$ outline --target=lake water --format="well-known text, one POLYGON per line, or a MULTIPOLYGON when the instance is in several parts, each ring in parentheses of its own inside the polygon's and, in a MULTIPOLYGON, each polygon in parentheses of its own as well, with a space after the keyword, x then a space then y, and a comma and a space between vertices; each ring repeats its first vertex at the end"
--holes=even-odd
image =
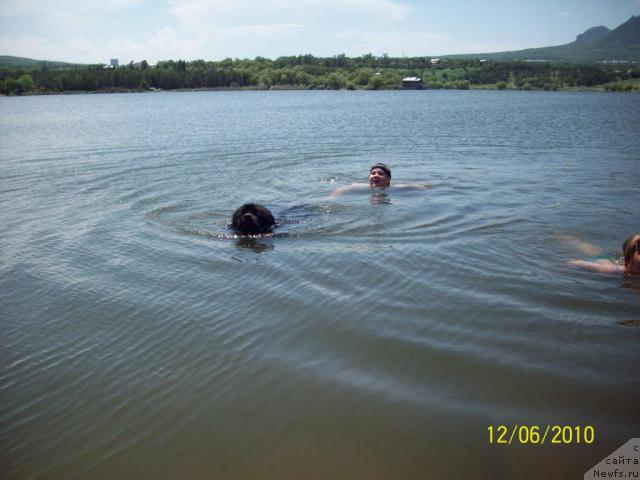
POLYGON ((9 479, 94 478, 296 478, 576 478, 630 438, 640 436, 640 327, 620 324, 640 317, 640 279, 578 270, 567 265, 570 258, 617 258, 624 238, 639 231, 640 94, 463 91, 350 92, 197 92, 0 98, 0 477, 9 479), (593 444, 490 445, 487 427, 500 425, 594 427, 593 444), (267 205, 281 221, 274 237, 235 239, 226 227, 233 210, 249 200, 267 205), (426 191, 358 192, 327 200, 332 189, 366 179, 369 165, 379 161, 391 164, 394 183, 426 182, 433 187, 426 191), (588 255, 576 249, 586 241, 599 248, 588 255))

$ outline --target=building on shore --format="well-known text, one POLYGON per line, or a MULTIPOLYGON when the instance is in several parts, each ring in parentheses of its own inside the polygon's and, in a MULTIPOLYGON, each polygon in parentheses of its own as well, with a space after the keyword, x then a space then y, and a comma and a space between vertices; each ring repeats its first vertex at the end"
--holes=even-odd
POLYGON ((402 85, 404 89, 423 89, 423 85, 420 77, 407 77, 402 79, 402 85))

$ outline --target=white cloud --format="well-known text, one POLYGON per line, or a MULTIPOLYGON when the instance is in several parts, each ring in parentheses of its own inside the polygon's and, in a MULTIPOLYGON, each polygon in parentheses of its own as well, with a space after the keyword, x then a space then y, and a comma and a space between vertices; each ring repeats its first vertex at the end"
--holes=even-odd
POLYGON ((138 62, 144 59, 154 64, 157 60, 182 59, 190 60, 200 58, 198 54, 205 46, 199 38, 183 38, 174 29, 166 27, 160 30, 151 37, 144 41, 137 41, 126 38, 111 38, 107 42, 92 46, 91 52, 92 58, 96 58, 103 62, 107 62, 111 58, 118 58, 123 64, 132 61, 138 62))
POLYGON ((0 16, 15 16, 32 15, 41 17, 56 14, 68 14, 72 15, 85 14, 92 14, 107 11, 125 9, 142 4, 144 0, 110 0, 106 1, 102 0, 2 0, 0 3, 0 16))
POLYGON ((226 28, 213 28, 203 29, 196 32, 185 32, 181 29, 164 27, 148 38, 137 41, 129 38, 117 37, 108 38, 103 40, 80 34, 53 39, 39 36, 11 37, 0 37, 0 51, 13 55, 39 59, 55 60, 79 63, 107 63, 110 58, 120 58, 121 64, 144 59, 154 64, 157 60, 180 59, 190 60, 199 59, 221 59, 227 57, 272 56, 270 48, 274 45, 297 45, 296 36, 307 27, 303 24, 259 24, 255 25, 242 25, 226 28))
POLYGON ((483 53, 503 52, 506 51, 518 50, 531 47, 529 45, 522 45, 511 43, 505 44, 499 43, 477 42, 451 42, 448 46, 448 50, 441 50, 438 54, 460 54, 483 53))
POLYGON ((201 51, 206 48, 207 42, 207 38, 203 36, 194 38, 181 36, 173 29, 168 27, 160 30, 141 47, 141 51, 137 59, 146 59, 155 62, 159 60, 178 59, 184 59, 193 60, 202 57, 201 51))
POLYGON ((360 55, 367 52, 377 55, 387 53, 392 56, 427 56, 466 53, 485 53, 510 50, 514 49, 512 44, 481 43, 460 42, 447 35, 425 32, 405 32, 394 31, 390 32, 341 32, 336 35, 339 39, 350 42, 349 55, 360 55))
POLYGON ((98 21, 97 16, 85 15, 63 12, 56 12, 48 15, 44 18, 44 26, 54 32, 64 32, 64 34, 68 35, 70 31, 80 31, 92 28, 98 21))
POLYGON ((350 42, 350 54, 355 55, 366 53, 371 53, 375 55, 379 55, 386 53, 392 56, 398 56, 404 54, 409 56, 418 55, 427 55, 430 53, 441 52, 440 46, 450 43, 451 39, 445 35, 422 32, 418 33, 412 32, 338 32, 337 37, 342 40, 350 42))
POLYGON ((264 25, 244 25, 232 27, 218 31, 219 34, 230 34, 234 35, 253 34, 265 35, 276 34, 289 34, 307 27, 305 24, 266 24, 264 25))
POLYGON ((144 0, 0 0, 0 18, 14 33, 7 31, 0 40, 0 52, 21 56, 86 63, 106 62, 113 57, 118 57, 123 62, 145 59, 149 61, 172 58, 194 59, 198 58, 217 59, 228 57, 278 56, 309 52, 319 55, 350 51, 361 54, 357 47, 349 48, 350 42, 337 40, 335 29, 348 29, 350 24, 366 29, 374 25, 382 31, 387 24, 405 19, 413 9, 403 0, 168 0, 157 7, 155 18, 157 28, 155 33, 126 31, 135 21, 122 23, 122 15, 113 23, 110 14, 123 12, 132 7, 151 2, 144 0), (38 32, 21 38, 16 27, 24 24, 23 32, 38 32), (107 25, 115 25, 112 32, 107 25))
POLYGON ((253 23, 253 18, 259 21, 263 18, 277 16, 283 24, 282 19, 292 20, 291 23, 299 23, 320 14, 326 15, 328 11, 333 15, 348 13, 355 15, 377 15, 387 20, 398 21, 403 19, 413 10, 409 5, 391 0, 246 0, 239 2, 232 0, 168 0, 169 7, 167 11, 183 25, 188 28, 201 28, 212 23, 224 25, 253 23))
POLYGON ((469 43, 468 36, 464 40, 439 23, 439 27, 444 34, 423 31, 424 25, 418 24, 407 0, 167 0, 153 12, 153 22, 144 23, 147 29, 133 29, 146 20, 135 16, 143 13, 141 8, 133 9, 130 17, 116 10, 143 4, 146 0, 40 0, 0 0, 0 19, 8 28, 3 32, 0 22, 0 53, 34 58, 89 63, 105 62, 116 57, 123 63, 145 59, 150 62, 168 59, 200 59, 215 60, 227 57, 271 57, 309 53, 319 56, 327 56, 341 53, 356 57, 365 53, 415 56, 502 51, 520 48, 511 44, 469 43), (21 32, 38 32, 21 38, 21 32))
POLYGON ((58 60, 59 51, 50 45, 47 39, 43 37, 29 36, 25 36, 18 38, 0 37, 0 52, 5 52, 10 55, 27 57, 41 59, 54 60, 58 60), (34 57, 33 52, 39 52, 38 57, 34 57), (55 55, 53 57, 49 55, 55 55))
POLYGON ((562 16, 571 17, 572 15, 572 13, 565 11, 561 11, 559 15, 562 16))
POLYGON ((75 51, 86 52, 92 50, 92 45, 86 37, 82 35, 70 38, 67 44, 69 49, 75 51))
MULTIPOLYGON (((412 11, 412 7, 407 4, 388 0, 298 0, 296 3, 324 7, 326 6, 335 7, 349 8, 361 11, 367 11, 377 13, 385 16, 395 21, 401 20, 407 17, 412 11)), ((289 3, 295 3, 291 0, 280 0, 289 3)))

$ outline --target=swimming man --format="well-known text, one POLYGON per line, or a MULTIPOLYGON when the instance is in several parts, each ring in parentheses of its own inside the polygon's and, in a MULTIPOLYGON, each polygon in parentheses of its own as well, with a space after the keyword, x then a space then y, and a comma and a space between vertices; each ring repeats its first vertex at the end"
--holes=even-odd
MULTIPOLYGON (((354 183, 348 186, 338 188, 331 193, 328 198, 332 199, 348 192, 365 189, 367 186, 371 189, 383 189, 390 188, 391 178, 391 171, 390 167, 382 163, 376 163, 369 169, 369 181, 368 185, 363 183, 354 183)), ((392 188, 411 190, 425 190, 431 186, 424 184, 397 184, 392 188)))

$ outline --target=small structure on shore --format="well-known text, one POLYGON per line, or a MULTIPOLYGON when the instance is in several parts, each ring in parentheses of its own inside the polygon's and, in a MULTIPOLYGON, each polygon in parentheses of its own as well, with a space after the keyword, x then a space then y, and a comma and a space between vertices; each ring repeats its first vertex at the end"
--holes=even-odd
POLYGON ((404 89, 422 89, 423 85, 420 77, 407 77, 402 79, 402 85, 404 89))

